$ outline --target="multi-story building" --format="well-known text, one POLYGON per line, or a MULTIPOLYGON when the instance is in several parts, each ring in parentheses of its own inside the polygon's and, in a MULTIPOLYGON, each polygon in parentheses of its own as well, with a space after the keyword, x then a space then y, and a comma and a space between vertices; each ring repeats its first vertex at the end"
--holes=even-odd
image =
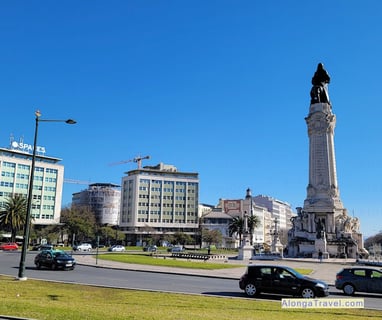
POLYGON ((294 214, 293 214, 290 203, 285 202, 268 196, 262 195, 258 195, 254 197, 253 196, 253 200, 256 204, 266 208, 272 215, 272 220, 277 219, 278 226, 280 229, 289 230, 292 226, 291 219, 294 214))
MULTIPOLYGON (((34 177, 32 195, 31 210, 32 224, 39 225, 49 225, 59 223, 61 210, 62 194, 64 170, 64 166, 58 163, 62 160, 58 158, 45 156, 45 148, 39 146, 36 152, 34 177)), ((11 141, 10 148, 0 148, 0 203, 1 205, 10 197, 16 194, 28 195, 29 183, 31 170, 33 146, 21 142, 11 141)))
POLYGON ((72 204, 79 206, 89 206, 94 213, 97 223, 104 225, 118 225, 119 223, 120 204, 121 196, 120 186, 115 184, 107 183, 95 183, 89 185, 88 189, 79 192, 72 195, 72 204))
MULTIPOLYGON (((247 191, 245 199, 225 200, 221 199, 219 205, 223 210, 227 214, 233 217, 240 217, 244 219, 246 216, 249 217, 252 215, 257 217, 260 223, 254 228, 251 241, 255 247, 262 247, 263 245, 270 246, 272 242, 271 236, 268 228, 269 222, 271 218, 271 213, 264 207, 256 203, 252 198, 250 189, 247 189, 247 191)), ((239 239, 236 239, 236 247, 240 247, 239 239)))
POLYGON ((179 172, 176 167, 161 163, 156 166, 147 166, 129 171, 122 179, 120 228, 126 235, 127 242, 140 245, 145 237, 155 235, 163 237, 167 234, 173 234, 176 232, 181 232, 189 234, 193 236, 197 234, 199 225, 198 212, 199 178, 197 173, 179 172))
MULTIPOLYGON (((207 211, 201 216, 200 221, 200 234, 202 240, 202 236, 203 230, 207 229, 211 231, 215 230, 220 232, 222 236, 222 242, 220 245, 224 248, 235 248, 235 240, 229 234, 229 226, 233 220, 233 217, 223 212, 222 208, 216 207, 207 211)), ((202 242, 202 246, 208 245, 202 242)))

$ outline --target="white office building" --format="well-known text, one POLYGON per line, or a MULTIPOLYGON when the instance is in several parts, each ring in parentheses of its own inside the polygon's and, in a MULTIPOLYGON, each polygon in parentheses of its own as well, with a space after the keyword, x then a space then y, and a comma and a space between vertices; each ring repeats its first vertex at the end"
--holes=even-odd
MULTIPOLYGON (((39 225, 49 225, 59 223, 61 210, 64 169, 64 166, 58 163, 62 160, 58 158, 45 156, 45 148, 40 147, 36 150, 34 180, 33 184, 31 210, 32 224, 39 225)), ((5 201, 16 194, 21 194, 27 197, 31 170, 33 146, 12 140, 9 148, 0 148, 0 204, 3 205, 5 201)))
POLYGON ((194 236, 198 231, 198 207, 199 181, 197 173, 179 172, 176 167, 161 163, 156 166, 147 166, 129 171, 122 179, 120 228, 126 235, 127 242, 140 245, 145 238, 155 236, 160 239, 167 234, 173 234, 176 232, 182 232, 194 236))

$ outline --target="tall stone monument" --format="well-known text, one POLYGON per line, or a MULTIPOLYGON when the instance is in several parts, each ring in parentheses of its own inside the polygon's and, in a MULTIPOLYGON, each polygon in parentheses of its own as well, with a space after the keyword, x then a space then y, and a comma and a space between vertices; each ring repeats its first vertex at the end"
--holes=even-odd
POLYGON ((311 99, 309 113, 305 119, 308 127, 309 147, 309 180, 307 188, 307 196, 302 207, 297 208, 297 216, 292 219, 293 226, 288 235, 288 256, 295 256, 318 257, 320 251, 323 258, 334 257, 342 257, 357 258, 359 254, 364 253, 362 235, 359 231, 359 220, 349 216, 341 201, 338 186, 334 142, 334 131, 337 117, 333 114, 327 86, 330 82, 330 76, 320 62, 312 79, 311 99))

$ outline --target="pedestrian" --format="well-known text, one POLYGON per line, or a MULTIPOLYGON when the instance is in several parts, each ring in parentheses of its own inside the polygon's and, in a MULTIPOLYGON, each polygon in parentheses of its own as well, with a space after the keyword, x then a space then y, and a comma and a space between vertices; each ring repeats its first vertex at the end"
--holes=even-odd
POLYGON ((323 255, 322 251, 320 250, 319 249, 318 256, 320 263, 322 263, 323 255))

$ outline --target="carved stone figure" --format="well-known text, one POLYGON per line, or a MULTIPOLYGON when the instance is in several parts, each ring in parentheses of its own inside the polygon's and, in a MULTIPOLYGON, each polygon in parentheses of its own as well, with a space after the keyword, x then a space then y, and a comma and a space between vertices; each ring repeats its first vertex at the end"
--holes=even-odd
POLYGON ((313 86, 310 93, 311 97, 311 104, 318 103, 326 103, 330 104, 328 90, 328 85, 330 82, 330 77, 326 70, 324 68, 323 64, 319 63, 317 67, 317 69, 312 79, 312 84, 313 86))
POLYGON ((324 226, 323 219, 317 218, 319 219, 315 219, 316 227, 316 238, 319 239, 323 238, 324 230, 324 226))
POLYGON ((352 219, 352 224, 351 228, 352 232, 359 232, 360 225, 359 221, 360 220, 356 217, 352 219))

